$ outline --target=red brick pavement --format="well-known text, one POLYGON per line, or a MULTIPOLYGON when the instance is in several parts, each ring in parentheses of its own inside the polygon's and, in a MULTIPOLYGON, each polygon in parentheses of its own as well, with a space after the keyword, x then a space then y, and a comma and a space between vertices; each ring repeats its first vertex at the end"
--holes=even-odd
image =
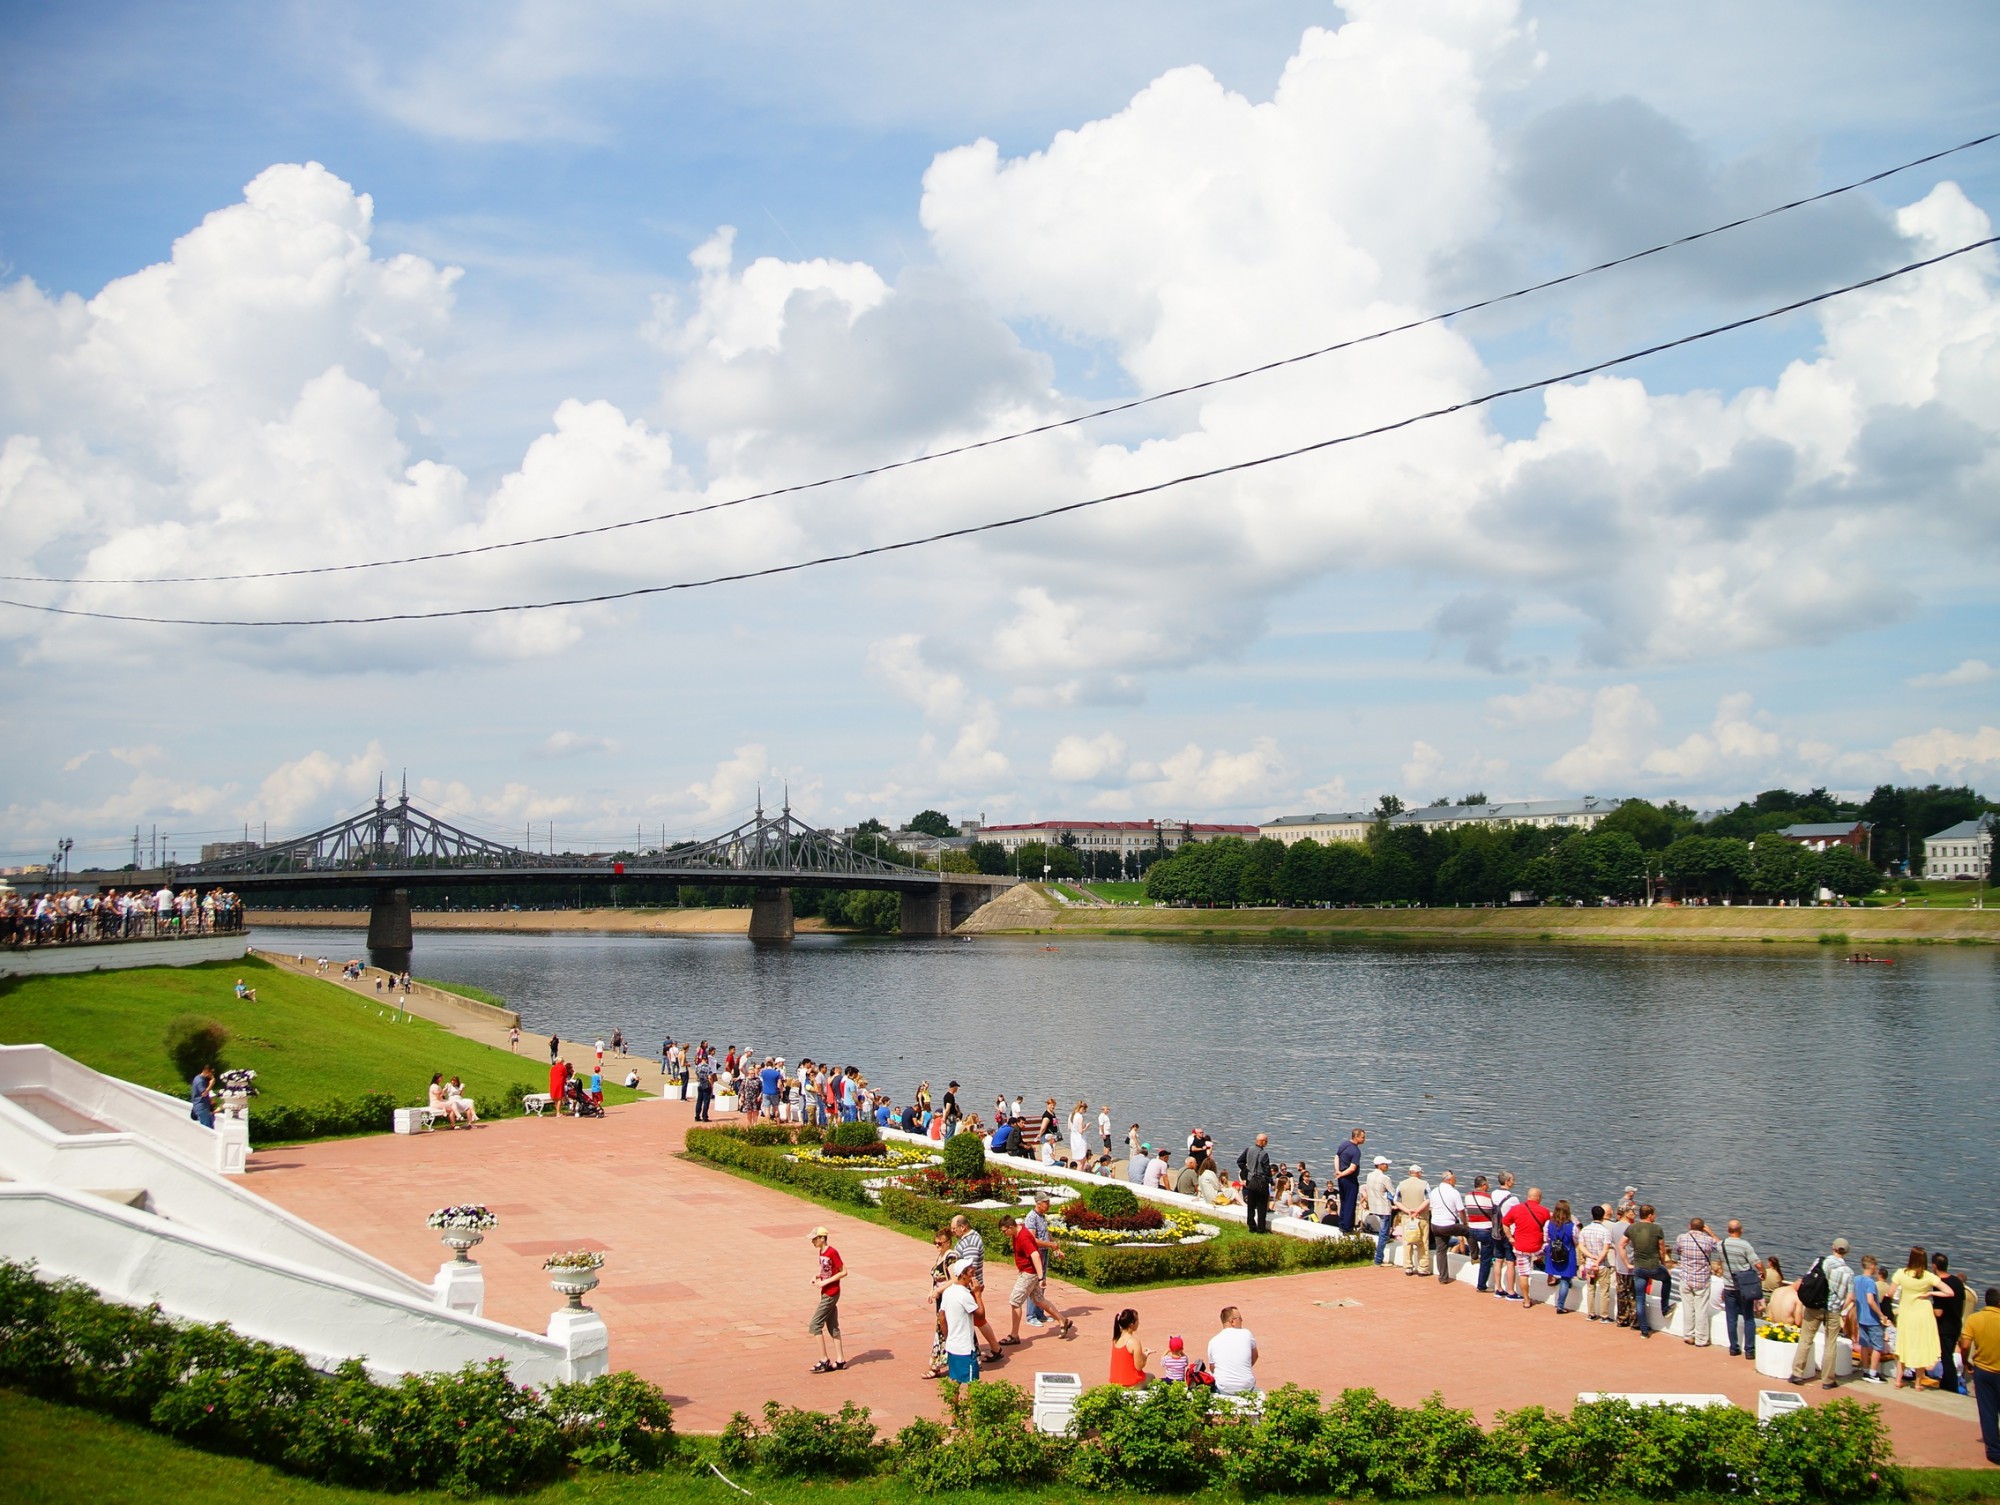
MULTIPOLYGON (((570 1246, 604 1250, 603 1283, 590 1301, 610 1326, 613 1364, 658 1382, 672 1398, 684 1430, 718 1431, 735 1409, 756 1413, 766 1399, 829 1410, 852 1396, 888 1428, 939 1410, 936 1386, 919 1378, 929 1354, 928 1247, 920 1241, 676 1157, 691 1107, 658 1100, 611 1109, 604 1120, 511 1119, 473 1130, 338 1141, 255 1153, 245 1186, 419 1278, 429 1278, 447 1254, 423 1221, 435 1206, 484 1201, 501 1219, 477 1254, 486 1273, 488 1317, 540 1331, 559 1302, 539 1266, 543 1255, 570 1246), (833 1376, 808 1373, 820 1349, 804 1328, 813 1306, 811 1228, 825 1222, 850 1269, 841 1306, 849 1369, 833 1376)), ((1141 1336, 1156 1354, 1177 1331, 1198 1354, 1214 1331, 1222 1304, 1239 1305, 1259 1340, 1264 1383, 1299 1382, 1328 1392, 1363 1384, 1404 1405, 1436 1392, 1483 1417, 1532 1403, 1567 1409, 1579 1391, 1720 1392, 1753 1409, 1764 1379, 1722 1350, 1692 1350, 1667 1334, 1650 1340, 1539 1307, 1533 1310, 1382 1268, 1252 1279, 1118 1297, 1052 1283, 1052 1297, 1078 1320, 1079 1336, 1062 1341, 1044 1329, 988 1374, 1030 1386, 1036 1370, 1076 1371, 1090 1384, 1106 1376, 1112 1315, 1128 1303, 1142 1313, 1141 1336)), ((1914 1464, 1978 1468, 1983 1462, 1975 1421, 1940 1407, 1853 1382, 1838 1393, 1882 1401, 1904 1461, 1914 1464)), ((988 1306, 1004 1333, 1009 1270, 994 1264, 988 1306)))

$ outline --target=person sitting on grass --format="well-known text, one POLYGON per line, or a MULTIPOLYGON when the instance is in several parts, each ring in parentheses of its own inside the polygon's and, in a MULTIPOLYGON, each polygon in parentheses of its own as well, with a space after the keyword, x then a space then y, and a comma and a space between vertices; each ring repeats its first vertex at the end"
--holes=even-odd
POLYGON ((236 981, 234 987, 234 995, 240 1001, 257 1002, 257 990, 247 986, 240 976, 236 981))

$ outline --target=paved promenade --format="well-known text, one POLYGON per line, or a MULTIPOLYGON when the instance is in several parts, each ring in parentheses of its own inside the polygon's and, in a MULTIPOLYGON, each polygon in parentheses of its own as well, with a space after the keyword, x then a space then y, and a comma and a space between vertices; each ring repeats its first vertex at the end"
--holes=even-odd
MULTIPOLYGON (((422 1279, 447 1256, 423 1221, 435 1206, 484 1201, 501 1219, 477 1254, 486 1272, 488 1316, 539 1331, 558 1302, 539 1266, 546 1253, 578 1246, 606 1252, 603 1283, 591 1300, 610 1326, 613 1362, 663 1386, 687 1431, 718 1431, 735 1409, 757 1413, 766 1399, 830 1410, 849 1397, 868 1405, 885 1429, 939 1410, 936 1386, 919 1378, 929 1356, 928 1246, 921 1241, 676 1157, 692 1107, 659 1100, 613 1108, 602 1121, 509 1120, 475 1130, 337 1141, 255 1153, 246 1186, 422 1279), (819 1345, 803 1330, 813 1305, 810 1228, 825 1222, 851 1269, 841 1306, 850 1368, 840 1375, 810 1375, 819 1345)), ((1240 1305, 1261 1346, 1260 1378, 1270 1387, 1291 1380, 1329 1392, 1366 1384, 1398 1403, 1416 1403, 1434 1390, 1483 1417, 1536 1402, 1566 1410, 1579 1390, 1720 1392, 1753 1409, 1762 1380, 1747 1362, 1586 1322, 1369 1267, 1124 1295, 1087 1294, 1055 1281, 1053 1298, 1079 1320, 1079 1337, 1028 1340, 988 1374, 1030 1387, 1036 1370, 1074 1371, 1093 1384, 1106 1376, 1112 1314, 1129 1303, 1141 1312, 1141 1337, 1156 1354, 1175 1331, 1198 1353, 1213 1333, 1222 1304, 1240 1305)), ((1969 1401, 1891 1395, 1885 1387, 1849 1383, 1839 1394, 1882 1402, 1906 1463, 1977 1468, 1983 1461, 1969 1401)), ((1003 1322, 1012 1266, 990 1264, 989 1307, 1003 1322)))

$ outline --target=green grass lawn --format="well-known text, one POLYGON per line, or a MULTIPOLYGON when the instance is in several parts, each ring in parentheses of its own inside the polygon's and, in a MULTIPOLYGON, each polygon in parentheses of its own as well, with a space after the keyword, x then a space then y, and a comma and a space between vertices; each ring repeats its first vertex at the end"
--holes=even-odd
MULTIPOLYGON (((216 1500, 235 1505, 443 1505, 455 1497, 435 1492, 388 1494, 309 1483, 262 1464, 201 1452, 128 1424, 0 1389, 0 1498, 20 1505, 157 1505, 164 1501, 216 1500)), ((829 1505, 911 1505, 920 1500, 963 1505, 1043 1505, 1109 1499, 1168 1498, 1090 1494, 1071 1487, 1003 1488, 921 1498, 895 1478, 839 1482, 738 1479, 757 1501, 794 1502, 822 1497, 829 1505)), ((746 1499, 702 1466, 692 1465, 637 1478, 587 1474, 525 1494, 501 1497, 518 1505, 743 1505, 746 1499)), ((1910 1498, 1922 1505, 2000 1500, 2000 1470, 1910 1470, 1910 1498)), ((1217 1489, 1192 1498, 1216 1502, 1234 1500, 1235 1495, 1217 1489)))
POLYGON ((1144 881, 1098 881, 1084 885, 1092 893, 1110 902, 1123 904, 1147 902, 1146 887, 1144 881))
POLYGON ((474 985, 431 978, 417 978, 413 981, 482 1003, 500 1008, 509 1008, 506 1000, 496 994, 474 985))
MULTIPOLYGON (((384 1090, 410 1106, 423 1102, 431 1074, 459 1075, 473 1100, 495 1101, 516 1082, 547 1080, 546 1058, 538 1051, 520 1054, 466 1040, 426 1021, 397 1014, 385 995, 357 995, 337 985, 249 959, 233 962, 9 980, 0 984, 0 1043, 44 1043, 100 1071, 181 1097, 186 1093, 162 1047, 167 1023, 177 1015, 193 1012, 217 1020, 231 1032, 224 1064, 257 1070, 260 1103, 292 1105, 384 1090), (256 1002, 236 1000, 232 985, 240 975, 257 991, 256 1002)), ((606 1084, 606 1102, 631 1102, 640 1094, 606 1084)))
POLYGON ((1983 897, 1987 907, 2000 907, 2000 889, 1974 881, 1945 880, 1916 880, 1920 892, 1903 893, 1900 882, 1890 882, 1884 892, 1871 897, 1875 903, 1892 908, 1901 899, 1911 908, 1972 908, 1983 897))

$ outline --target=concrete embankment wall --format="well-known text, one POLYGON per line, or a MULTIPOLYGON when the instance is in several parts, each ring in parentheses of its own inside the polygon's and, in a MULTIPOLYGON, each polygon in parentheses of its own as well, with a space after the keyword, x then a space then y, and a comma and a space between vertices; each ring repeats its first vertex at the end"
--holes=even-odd
POLYGON ((249 948, 250 937, 247 932, 170 939, 89 942, 0 950, 0 977, 31 977, 162 966, 190 966, 208 962, 241 959, 249 948))

